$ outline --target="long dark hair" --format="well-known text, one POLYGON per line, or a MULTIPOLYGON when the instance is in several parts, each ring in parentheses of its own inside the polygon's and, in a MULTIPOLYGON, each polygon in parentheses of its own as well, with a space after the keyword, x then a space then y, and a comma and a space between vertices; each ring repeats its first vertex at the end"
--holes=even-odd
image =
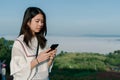
POLYGON ((19 36, 23 34, 24 34, 24 40, 23 41, 28 45, 26 46, 31 47, 29 45, 29 41, 30 43, 33 36, 31 29, 28 27, 27 23, 32 20, 32 18, 36 16, 38 14, 42 14, 44 19, 44 25, 42 29, 41 28, 40 32, 36 33, 36 36, 41 48, 43 49, 46 45, 47 40, 46 39, 45 37, 47 33, 46 17, 45 13, 39 8, 35 7, 31 7, 27 8, 24 14, 23 20, 21 28, 19 35, 19 36))

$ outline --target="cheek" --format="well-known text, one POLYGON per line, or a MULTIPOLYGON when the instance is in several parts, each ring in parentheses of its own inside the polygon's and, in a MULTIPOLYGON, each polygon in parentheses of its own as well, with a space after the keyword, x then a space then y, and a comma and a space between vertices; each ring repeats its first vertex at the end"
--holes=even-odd
POLYGON ((33 27, 35 26, 31 24, 30 26, 29 24, 29 28, 33 31, 35 27, 33 27))
POLYGON ((33 28, 36 26, 35 22, 31 22, 30 27, 33 28))

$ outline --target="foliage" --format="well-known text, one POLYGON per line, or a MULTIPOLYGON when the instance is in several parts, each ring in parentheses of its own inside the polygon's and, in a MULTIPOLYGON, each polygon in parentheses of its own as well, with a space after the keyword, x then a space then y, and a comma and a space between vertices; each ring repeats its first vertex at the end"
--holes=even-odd
POLYGON ((101 54, 101 55, 90 53, 69 53, 67 54, 63 53, 61 54, 56 57, 54 67, 60 69, 67 68, 74 69, 87 70, 91 70, 100 71, 98 70, 102 71, 105 71, 106 67, 107 67, 104 62, 106 58, 106 56, 105 56, 101 54))
POLYGON ((4 60, 7 65, 7 70, 9 73, 9 67, 11 56, 10 58, 11 54, 11 50, 13 42, 12 40, 7 40, 4 38, 0 38, 0 59, 3 63, 4 60))
POLYGON ((110 65, 119 66, 120 66, 120 50, 117 50, 112 53, 109 53, 107 56, 106 63, 107 61, 110 65))
MULTIPOLYGON (((118 77, 106 78, 104 78, 104 76, 100 78, 99 76, 96 76, 97 73, 104 72, 109 72, 114 70, 115 73, 116 70, 115 70, 111 68, 115 68, 117 67, 117 72, 120 68, 119 66, 120 62, 120 59, 119 61, 120 54, 116 53, 116 51, 112 53, 104 55, 105 54, 93 53, 79 53, 63 52, 63 51, 58 55, 56 56, 53 67, 52 72, 50 74, 50 79, 53 80, 109 80, 113 79, 114 80, 120 80, 116 78, 118 77)), ((112 76, 114 74, 116 76, 113 72, 112 76)), ((107 74, 109 73, 105 73, 107 74)), ((101 73, 100 77, 101 75, 102 75, 101 73)))

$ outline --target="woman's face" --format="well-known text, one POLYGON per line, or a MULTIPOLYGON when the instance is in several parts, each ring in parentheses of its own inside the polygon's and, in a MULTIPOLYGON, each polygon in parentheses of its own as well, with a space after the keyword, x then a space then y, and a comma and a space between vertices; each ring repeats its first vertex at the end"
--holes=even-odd
POLYGON ((38 32, 40 32, 40 31, 43 27, 44 23, 44 19, 42 14, 40 14, 36 15, 36 16, 32 18, 31 22, 29 22, 27 23, 31 30, 33 34, 33 35, 38 32))

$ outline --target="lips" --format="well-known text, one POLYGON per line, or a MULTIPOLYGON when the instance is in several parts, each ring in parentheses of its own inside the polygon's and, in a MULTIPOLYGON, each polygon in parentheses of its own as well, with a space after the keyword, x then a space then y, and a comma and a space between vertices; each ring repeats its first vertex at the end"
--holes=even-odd
POLYGON ((36 30, 40 30, 44 27, 37 27, 36 30))
POLYGON ((41 28, 36 28, 36 30, 41 30, 41 28))

